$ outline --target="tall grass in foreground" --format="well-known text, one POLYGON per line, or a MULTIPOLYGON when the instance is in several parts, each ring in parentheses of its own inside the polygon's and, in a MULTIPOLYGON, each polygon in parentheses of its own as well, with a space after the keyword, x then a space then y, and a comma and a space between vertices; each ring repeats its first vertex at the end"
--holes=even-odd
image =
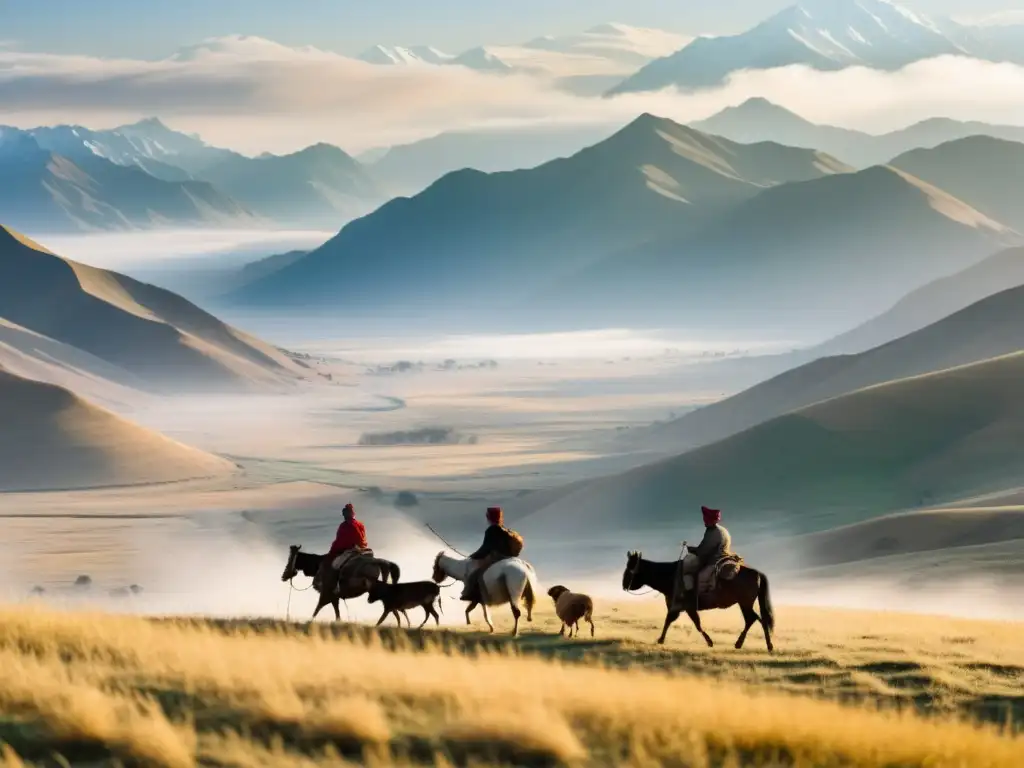
POLYGON ((262 631, 190 621, 150 621, 139 618, 61 613, 32 608, 0 609, 0 739, 11 746, 3 755, 7 767, 42 759, 55 750, 75 764, 121 762, 176 768, 198 765, 234 766, 384 764, 546 765, 811 766, 899 766, 1016 768, 1024 764, 1024 739, 996 726, 886 712, 741 687, 731 683, 648 672, 640 667, 613 670, 484 651, 468 655, 438 633, 436 641, 388 648, 371 634, 366 642, 285 628, 262 631))

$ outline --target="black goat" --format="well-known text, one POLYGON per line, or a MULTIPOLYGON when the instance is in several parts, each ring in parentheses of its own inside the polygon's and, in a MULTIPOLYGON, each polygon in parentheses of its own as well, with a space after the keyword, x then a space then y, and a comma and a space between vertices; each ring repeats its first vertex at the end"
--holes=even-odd
POLYGON ((432 615, 439 627, 439 617, 434 608, 435 601, 441 606, 439 585, 431 581, 425 581, 390 584, 378 581, 369 584, 368 603, 382 602, 385 610, 376 625, 380 627, 389 613, 394 613, 397 623, 401 626, 400 614, 404 616, 411 629, 411 622, 406 612, 410 608, 421 607, 425 610, 425 617, 419 628, 423 627, 432 615))

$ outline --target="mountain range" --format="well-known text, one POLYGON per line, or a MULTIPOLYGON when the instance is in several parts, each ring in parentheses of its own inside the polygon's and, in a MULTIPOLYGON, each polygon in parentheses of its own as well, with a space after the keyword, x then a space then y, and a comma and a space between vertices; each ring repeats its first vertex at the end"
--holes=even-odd
POLYGON ((604 257, 637 246, 659 235, 678 234, 701 226, 705 219, 776 185, 846 172, 851 169, 818 152, 772 145, 739 145, 646 114, 606 140, 570 156, 527 170, 490 174, 467 170, 451 173, 416 196, 391 201, 373 213, 344 227, 335 238, 269 277, 247 286, 236 299, 263 305, 313 305, 338 302, 346 308, 397 306, 511 306, 558 280, 567 278, 604 257), (492 287, 501 285, 501 296, 493 296, 492 287))
POLYGON ((943 118, 932 118, 886 134, 876 135, 849 129, 813 123, 794 113, 763 98, 756 97, 748 100, 736 107, 730 107, 707 119, 692 123, 693 128, 744 143, 773 141, 790 146, 820 149, 860 169, 887 162, 912 150, 933 148, 941 144, 974 136, 988 136, 1014 142, 1024 142, 1024 127, 995 125, 979 122, 964 122, 943 118))
POLYGON ((884 70, 896 70, 914 62, 943 55, 969 56, 992 61, 1024 61, 1024 33, 1008 37, 994 36, 983 28, 965 26, 945 18, 929 18, 887 0, 801 0, 741 34, 717 37, 699 37, 680 50, 653 61, 608 91, 608 95, 659 90, 669 87, 697 89, 721 85, 733 72, 799 65, 829 72, 852 66, 864 66, 884 70))
POLYGON ((0 193, 0 214, 15 227, 35 232, 126 229, 180 226, 246 226, 275 223, 299 226, 337 226, 370 211, 388 197, 362 165, 336 147, 321 143, 284 156, 266 154, 253 158, 206 144, 199 138, 174 131, 155 118, 111 130, 95 131, 76 126, 41 127, 27 131, 0 127, 0 170, 6 182, 0 193))
MULTIPOLYGON (((370 308, 440 310, 486 306, 533 318, 546 317, 586 323, 599 316, 603 322, 744 323, 754 317, 797 326, 813 316, 836 333, 881 312, 921 284, 963 269, 1020 238, 1013 228, 975 209, 973 198, 961 199, 894 165, 857 171, 824 153, 770 143, 738 144, 646 114, 604 141, 573 155, 524 171, 488 174, 468 170, 450 174, 412 198, 396 200, 342 229, 335 238, 286 267, 246 286, 232 298, 246 304, 287 306, 332 304, 353 311, 370 308)), ((965 168, 957 188, 969 193, 986 184, 1012 190, 1020 177, 1011 163, 989 163, 965 168)), ((926 176, 940 173, 962 149, 956 144, 938 148, 914 165, 926 176)), ((1024 146, 971 140, 966 152, 1004 153, 1004 160, 1024 146)), ((979 206, 991 200, 979 193, 979 206)))

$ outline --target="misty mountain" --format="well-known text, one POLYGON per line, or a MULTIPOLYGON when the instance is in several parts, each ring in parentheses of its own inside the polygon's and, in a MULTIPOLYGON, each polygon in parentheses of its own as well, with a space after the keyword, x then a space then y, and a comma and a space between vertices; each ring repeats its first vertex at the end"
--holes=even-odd
POLYGON ((95 131, 79 126, 38 127, 29 131, 41 147, 74 160, 97 156, 123 166, 137 166, 156 178, 168 181, 184 181, 195 178, 195 171, 236 154, 228 150, 209 146, 197 137, 174 131, 154 117, 110 130, 95 131))
MULTIPOLYGON (((639 444, 678 451, 712 443, 787 413, 868 387, 968 364, 1024 350, 1024 287, 1018 286, 987 297, 928 326, 890 342, 861 353, 821 358, 783 373, 731 397, 689 413, 673 421, 646 429, 632 437, 639 444)), ((1020 271, 1021 254, 1019 250, 1008 254, 999 266, 991 262, 985 271, 1006 274, 1005 263, 1015 260, 1020 271)), ((915 300, 937 295, 940 291, 933 285, 915 300)))
POLYGON ((770 144, 748 146, 713 137, 646 114, 606 140, 567 158, 555 160, 533 169, 491 174, 468 169, 447 175, 415 197, 392 200, 373 213, 346 226, 328 243, 263 281, 255 282, 236 297, 245 303, 271 305, 338 304, 350 309, 371 306, 476 306, 494 308, 511 305, 560 277, 565 278, 607 254, 633 247, 656 236, 696 227, 710 214, 750 198, 769 187, 791 181, 814 179, 850 169, 822 153, 770 144))
POLYGON ((519 509, 509 510, 522 520, 517 528, 527 536, 557 536, 592 530, 630 530, 632 536, 670 532, 676 541, 681 526, 699 536, 698 510, 703 503, 722 509, 731 531, 748 542, 761 535, 811 532, 862 521, 895 510, 948 502, 973 495, 1017 487, 1024 468, 1024 399, 1019 397, 1019 382, 1024 373, 1024 354, 1017 354, 863 389, 786 414, 704 447, 615 476, 587 481, 540 497, 539 504, 523 499, 524 511, 535 512, 523 520, 519 509), (693 510, 693 523, 680 523, 680 510, 693 510))
POLYGON ((929 119, 890 133, 875 135, 853 130, 813 123, 794 113, 763 98, 753 98, 736 107, 730 107, 705 120, 691 124, 697 129, 744 143, 775 141, 784 145, 820 149, 860 169, 887 162, 900 155, 917 148, 932 148, 944 143, 977 135, 989 136, 1010 141, 1024 142, 1024 127, 995 125, 979 122, 964 122, 943 118, 929 119))
POLYGON ((451 62, 456 57, 429 46, 414 46, 410 47, 375 45, 358 56, 359 60, 375 65, 402 66, 413 64, 430 64, 437 65, 451 62))
POLYGON ((946 54, 963 54, 963 50, 931 21, 887 0, 803 0, 797 4, 783 10, 749 30, 738 35, 717 37, 700 37, 672 55, 653 61, 612 90, 610 94, 658 90, 671 86, 689 89, 719 85, 731 73, 744 69, 760 70, 791 65, 803 65, 819 70, 836 70, 855 65, 893 71, 915 61, 946 54))
POLYGON ((1024 284, 1024 248, 1011 248, 999 252, 964 270, 931 282, 912 292, 883 314, 807 352, 817 357, 831 355, 857 353, 885 343, 925 327, 998 292, 1024 284))
POLYGON ((383 186, 394 195, 414 195, 448 173, 468 168, 490 173, 532 168, 557 158, 566 157, 607 138, 621 126, 601 125, 560 126, 556 125, 507 129, 488 129, 448 132, 409 144, 392 147, 369 165, 368 172, 383 186))
POLYGON ((892 160, 891 165, 937 186, 968 203, 977 210, 1024 233, 1024 143, 1006 141, 986 136, 974 136, 942 144, 935 148, 913 150, 892 160))
POLYGON ((114 272, 90 267, 58 256, 15 231, 0 226, 0 320, 88 354, 145 382, 150 390, 162 392, 193 390, 255 391, 293 386, 303 372, 282 352, 226 324, 177 295, 114 272))
POLYGON ((328 224, 334 226, 367 213, 383 200, 384 196, 363 166, 336 146, 320 143, 291 154, 281 156, 265 154, 255 158, 233 155, 200 171, 198 176, 229 194, 256 213, 267 218, 299 224, 328 224))
POLYGON ((672 322, 690 327, 772 327, 781 333, 813 326, 823 333, 847 328, 885 310, 921 283, 969 266, 1005 244, 1018 242, 1016 233, 933 186, 897 169, 879 166, 864 171, 824 176, 819 179, 774 187, 708 221, 698 231, 650 238, 638 247, 623 250, 560 283, 533 306, 539 311, 560 311, 566 316, 600 306, 606 317, 625 323, 672 322))
POLYGON ((0 212, 12 225, 35 232, 90 230, 120 230, 156 226, 236 225, 252 221, 252 215, 234 200, 203 181, 166 181, 153 177, 137 166, 120 165, 97 155, 80 154, 75 160, 42 148, 30 133, 0 127, 0 176, 5 181, 0 190, 0 212))

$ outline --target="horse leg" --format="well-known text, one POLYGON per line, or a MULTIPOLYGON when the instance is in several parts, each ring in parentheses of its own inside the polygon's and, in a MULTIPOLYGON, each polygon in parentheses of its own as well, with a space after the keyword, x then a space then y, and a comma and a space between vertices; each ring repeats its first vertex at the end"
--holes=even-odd
POLYGON ((687 614, 691 619, 697 629, 706 641, 708 648, 713 647, 713 642, 710 636, 702 628, 698 611, 691 609, 687 610, 687 614))
POLYGON ((312 615, 311 620, 315 620, 317 615, 322 608, 326 605, 328 601, 321 595, 317 605, 312 615))
POLYGON ((737 650, 742 648, 748 633, 753 624, 759 620, 758 616, 751 606, 742 604, 740 605, 745 621, 745 626, 734 645, 737 650))
POLYGON ((335 615, 335 620, 340 622, 340 612, 339 599, 336 597, 331 600, 331 602, 335 615))
POLYGON ((510 602, 510 606, 514 617, 514 628, 512 634, 513 637, 518 636, 518 627, 521 615, 521 611, 515 604, 510 602))
POLYGON ((424 618, 422 623, 417 627, 418 630, 423 628, 428 621, 430 617, 433 610, 432 606, 423 605, 425 613, 424 618))
POLYGON ((475 602, 471 602, 467 608, 465 613, 466 617, 466 621, 467 625, 471 625, 470 612, 479 604, 475 602))
POLYGON ((664 644, 669 627, 677 620, 680 615, 680 611, 668 611, 666 616, 661 634, 657 641, 658 644, 664 644))
POLYGON ((485 602, 482 606, 485 620, 489 628, 490 633, 494 633, 495 629, 489 613, 489 609, 485 602))
POLYGON ((390 611, 386 608, 385 608, 380 618, 375 626, 380 626, 385 620, 390 611))

